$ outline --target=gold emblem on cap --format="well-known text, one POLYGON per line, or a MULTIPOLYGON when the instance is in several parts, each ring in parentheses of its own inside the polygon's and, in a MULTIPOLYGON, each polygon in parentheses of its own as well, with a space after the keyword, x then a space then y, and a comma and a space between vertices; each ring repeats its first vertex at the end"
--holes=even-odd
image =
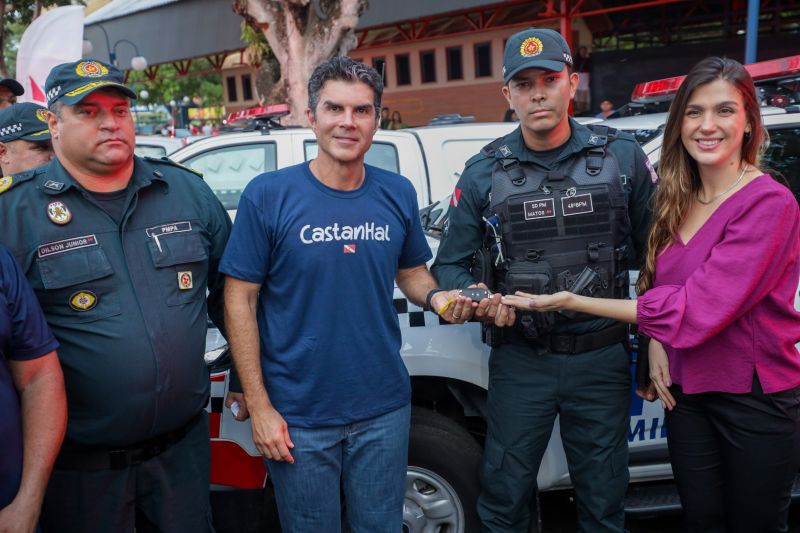
POLYGON ((188 290, 193 288, 193 284, 192 273, 191 271, 182 271, 178 273, 178 282, 180 290, 188 290))
POLYGON ((37 109, 36 112, 36 118, 40 120, 42 122, 47 122, 47 111, 44 109, 37 109))
POLYGON ((5 176, 1 178, 0 179, 0 193, 2 193, 9 189, 13 183, 13 179, 12 176, 5 176))
POLYGON ((97 303, 97 297, 92 291, 78 291, 71 296, 69 302, 70 307, 77 311, 87 311, 95 307, 97 303))
POLYGON ((70 222, 72 215, 66 205, 59 201, 55 201, 48 204, 47 210, 48 218, 54 223, 60 225, 64 225, 70 222))
POLYGON ((104 76, 108 74, 108 69, 97 61, 85 61, 79 63, 76 67, 75 71, 78 76, 95 78, 104 76))
POLYGON ((543 44, 541 40, 537 37, 529 37, 523 41, 520 47, 520 55, 523 57, 530 57, 538 55, 543 51, 543 44))

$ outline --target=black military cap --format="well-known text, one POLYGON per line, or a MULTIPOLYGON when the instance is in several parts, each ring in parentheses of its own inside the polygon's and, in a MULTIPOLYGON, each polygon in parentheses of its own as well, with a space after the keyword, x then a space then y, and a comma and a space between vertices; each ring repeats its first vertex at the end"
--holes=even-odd
POLYGON ((50 71, 45 84, 45 89, 48 106, 57 101, 61 102, 66 105, 74 105, 96 90, 109 87, 117 89, 132 99, 136 98, 136 93, 124 84, 124 74, 116 66, 92 59, 87 59, 58 65, 50 71))
POLYGON ((51 139, 47 123, 47 109, 37 104, 27 102, 12 105, 0 111, 0 142, 8 142, 20 139, 31 141, 45 141, 51 139))
POLYGON ((0 78, 0 86, 6 87, 8 89, 16 96, 20 96, 24 94, 24 89, 20 83, 16 80, 11 78, 0 78))
POLYGON ((536 68, 560 72, 566 64, 572 68, 573 62, 569 47, 561 34, 551 29, 530 28, 515 34, 508 39, 505 47, 503 73, 504 83, 508 83, 516 74, 525 69, 536 68))

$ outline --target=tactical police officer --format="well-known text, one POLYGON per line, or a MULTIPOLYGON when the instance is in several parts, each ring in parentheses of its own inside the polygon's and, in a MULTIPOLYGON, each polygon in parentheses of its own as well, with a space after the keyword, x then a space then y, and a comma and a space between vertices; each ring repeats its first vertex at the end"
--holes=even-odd
MULTIPOLYGON (((530 28, 511 36, 505 48, 502 93, 521 121, 519 128, 490 144, 468 161, 455 191, 445 234, 432 270, 442 287, 463 288, 482 280, 497 292, 549 293, 561 290, 623 298, 628 294, 628 268, 642 251, 649 221, 648 203, 657 179, 647 159, 632 137, 601 126, 591 130, 568 118, 568 108, 579 84, 568 45, 554 30, 530 28)), ((556 415, 560 415, 560 426, 571 477, 576 491, 580 532, 623 531, 623 499, 628 481, 627 425, 631 389, 625 325, 586 316, 518 313, 515 326, 487 331, 491 345, 487 433, 481 475, 482 490, 477 507, 486 532, 529 531, 529 507, 540 462, 550 437, 556 415)))
POLYGON ((10 186, 10 179, 9 175, 22 172, 47 163, 53 158, 53 152, 50 135, 47 123, 47 109, 34 103, 20 103, 0 110, 0 163, 6 176, 0 180, 0 191, 10 186))
POLYGON ((135 137, 129 102, 136 94, 124 85, 122 71, 101 61, 83 60, 54 67, 47 79, 48 117, 56 158, 45 166, 11 177, 11 183, 0 196, 0 227, 6 228, 0 239, 14 253, 35 291, 49 323, 61 345, 59 357, 64 370, 69 409, 67 435, 45 496, 42 519, 44 532, 201 531, 212 530, 208 495, 210 454, 208 420, 204 409, 209 397, 209 379, 203 356, 208 314, 221 327, 222 278, 216 269, 231 227, 227 214, 208 186, 197 175, 166 160, 142 159, 133 155, 135 137))

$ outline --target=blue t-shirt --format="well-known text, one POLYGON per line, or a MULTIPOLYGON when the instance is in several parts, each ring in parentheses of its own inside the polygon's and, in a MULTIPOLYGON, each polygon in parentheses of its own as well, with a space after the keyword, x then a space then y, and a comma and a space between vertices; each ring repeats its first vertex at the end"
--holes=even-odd
POLYGON ((262 285, 258 306, 262 369, 269 398, 290 426, 321 427, 351 423, 387 413, 410 402, 410 379, 399 354, 401 340, 398 319, 393 303, 394 280, 398 269, 419 266, 432 257, 420 224, 415 190, 407 178, 367 165, 364 183, 355 191, 340 191, 327 187, 315 178, 306 163, 256 177, 247 187, 239 203, 236 221, 219 269, 230 277, 262 285))
POLYGON ((0 508, 7 506, 16 496, 21 478, 22 468, 22 437, 19 399, 10 374, 9 360, 30 360, 43 356, 56 349, 58 345, 48 326, 34 294, 12 255, 5 247, 0 247, 0 508))

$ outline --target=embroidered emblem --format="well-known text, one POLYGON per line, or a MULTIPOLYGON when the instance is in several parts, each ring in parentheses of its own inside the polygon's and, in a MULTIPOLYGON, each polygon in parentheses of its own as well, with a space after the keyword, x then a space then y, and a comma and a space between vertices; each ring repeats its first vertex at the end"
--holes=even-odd
POLYGON ((523 57, 530 57, 538 55, 543 52, 543 44, 541 40, 537 37, 530 37, 523 42, 520 47, 520 55, 523 57))
POLYGON ((51 180, 47 180, 43 185, 44 187, 52 190, 59 191, 63 189, 64 185, 64 183, 51 180))
POLYGON ((95 61, 86 61, 78 63, 75 70, 78 76, 95 78, 104 76, 108 74, 108 69, 101 64, 95 61))
POLYGON ((87 290, 83 290, 75 293, 70 297, 69 304, 72 309, 82 312, 87 311, 93 308, 97 305, 98 299, 95 293, 87 290))
POLYGON ((193 288, 193 280, 191 271, 183 271, 178 273, 178 284, 180 290, 188 290, 193 288))
POLYGON ((511 150, 506 146, 508 145, 503 145, 498 148, 498 150, 504 158, 505 157, 510 157, 512 154, 511 150))
POLYGON ((66 205, 59 201, 55 201, 48 204, 47 210, 48 218, 54 223, 60 225, 65 225, 71 221, 72 215, 66 205))
POLYGON ((1 178, 0 179, 0 193, 2 193, 9 189, 12 185, 13 184, 13 180, 12 176, 5 176, 1 178))
POLYGON ((47 111, 43 109, 37 109, 36 112, 36 117, 42 122, 47 122, 47 111))

